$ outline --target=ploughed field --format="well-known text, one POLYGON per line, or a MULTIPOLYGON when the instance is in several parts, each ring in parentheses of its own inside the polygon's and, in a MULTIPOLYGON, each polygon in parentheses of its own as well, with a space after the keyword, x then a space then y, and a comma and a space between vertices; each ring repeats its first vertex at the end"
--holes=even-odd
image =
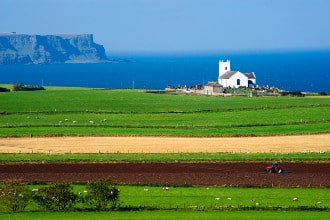
POLYGON ((4 164, 0 165, 0 180, 14 179, 18 179, 29 182, 55 182, 59 181, 72 182, 84 182, 104 178, 110 178, 121 184, 149 184, 172 185, 199 185, 238 186, 267 186, 296 187, 301 186, 330 187, 330 163, 284 163, 280 165, 290 173, 286 174, 270 174, 264 172, 265 162, 241 162, 229 163, 215 162, 213 163, 102 163, 62 164, 58 163, 48 164, 4 164))

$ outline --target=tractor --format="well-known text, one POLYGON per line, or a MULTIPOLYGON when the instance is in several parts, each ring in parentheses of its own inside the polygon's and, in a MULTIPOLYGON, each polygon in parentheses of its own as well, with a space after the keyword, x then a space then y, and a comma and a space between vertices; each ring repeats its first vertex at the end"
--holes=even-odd
POLYGON ((279 164, 278 162, 273 162, 272 164, 265 167, 265 172, 270 173, 287 173, 287 171, 282 168, 279 164))

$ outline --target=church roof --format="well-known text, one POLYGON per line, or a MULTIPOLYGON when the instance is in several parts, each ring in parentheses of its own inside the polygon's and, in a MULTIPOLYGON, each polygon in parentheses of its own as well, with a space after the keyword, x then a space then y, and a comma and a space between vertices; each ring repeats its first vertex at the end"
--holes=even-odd
POLYGON ((256 79, 256 77, 254 73, 255 72, 251 72, 247 73, 242 73, 248 77, 248 79, 256 79))
POLYGON ((239 71, 229 71, 225 72, 222 76, 221 74, 220 79, 228 79, 232 77, 232 76, 238 72, 239 71))
MULTIPOLYGON (((240 71, 228 71, 226 72, 222 75, 221 74, 220 79, 229 79, 238 72, 240 71)), ((244 75, 247 77, 249 78, 247 79, 256 79, 256 77, 254 73, 255 72, 251 72, 247 73, 241 73, 244 75)))

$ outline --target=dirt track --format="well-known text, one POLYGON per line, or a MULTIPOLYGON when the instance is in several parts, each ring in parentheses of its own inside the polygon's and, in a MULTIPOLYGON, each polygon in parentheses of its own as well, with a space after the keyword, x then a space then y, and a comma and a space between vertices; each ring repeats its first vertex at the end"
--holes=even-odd
POLYGON ((330 134, 320 134, 318 135, 284 136, 256 137, 225 137, 203 138, 179 137, 44 137, 22 138, 0 138, 0 153, 91 153, 178 153, 182 152, 187 153, 203 152, 207 153, 222 152, 314 152, 326 152, 330 151, 330 134))
POLYGON ((257 162, 259 163, 142 163, 134 164, 130 163, 112 164, 40 164, 0 165, 0 180, 13 179, 19 179, 30 182, 31 181, 54 182, 58 181, 73 182, 84 182, 104 178, 109 178, 113 179, 119 183, 142 184, 146 184, 179 185, 183 184, 196 185, 206 185, 211 186, 215 185, 240 186, 279 186, 283 187, 288 186, 323 186, 330 187, 330 163, 283 163, 282 167, 288 170, 289 174, 270 174, 264 172, 264 168, 268 163, 257 162))

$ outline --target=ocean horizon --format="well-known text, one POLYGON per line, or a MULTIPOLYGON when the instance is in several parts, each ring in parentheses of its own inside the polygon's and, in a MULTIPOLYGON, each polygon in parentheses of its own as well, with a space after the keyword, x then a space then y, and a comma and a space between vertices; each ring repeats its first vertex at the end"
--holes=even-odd
POLYGON ((250 51, 183 53, 176 52, 150 53, 108 52, 107 57, 114 62, 107 63, 83 64, 59 64, 37 65, 0 65, 0 83, 10 84, 21 83, 32 85, 82 87, 118 89, 163 89, 168 85, 176 86, 178 85, 185 86, 204 85, 211 81, 217 81, 218 75, 218 64, 219 60, 231 60, 231 70, 243 72, 254 72, 256 75, 256 85, 273 86, 285 90, 292 91, 315 92, 330 92, 330 49, 328 50, 305 50, 271 51, 250 51))

